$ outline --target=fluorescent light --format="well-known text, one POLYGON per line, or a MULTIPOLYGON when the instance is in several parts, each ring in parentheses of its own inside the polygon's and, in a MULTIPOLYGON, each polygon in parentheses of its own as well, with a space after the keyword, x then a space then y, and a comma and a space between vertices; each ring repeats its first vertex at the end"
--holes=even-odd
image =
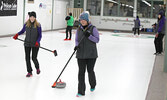
POLYGON ((121 6, 123 6, 128 7, 133 9, 134 7, 130 5, 121 4, 121 6))
POLYGON ((133 6, 129 6, 131 8, 135 8, 133 6))
POLYGON ((149 6, 151 6, 151 4, 144 0, 141 1, 143 2, 149 6))
POLYGON ((112 0, 108 0, 106 1, 112 2, 118 4, 118 2, 112 0))

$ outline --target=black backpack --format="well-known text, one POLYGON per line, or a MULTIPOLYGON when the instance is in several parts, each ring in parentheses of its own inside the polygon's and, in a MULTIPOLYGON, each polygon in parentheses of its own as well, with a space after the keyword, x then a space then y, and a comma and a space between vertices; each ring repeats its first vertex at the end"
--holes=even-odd
POLYGON ((68 16, 64 19, 67 20, 71 19, 70 18, 70 16, 68 16))

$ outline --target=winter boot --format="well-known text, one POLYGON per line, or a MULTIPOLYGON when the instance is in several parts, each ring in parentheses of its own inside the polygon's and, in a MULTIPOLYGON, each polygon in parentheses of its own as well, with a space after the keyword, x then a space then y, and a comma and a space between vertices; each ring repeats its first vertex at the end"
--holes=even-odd
POLYGON ((40 74, 41 70, 40 72, 40 69, 37 69, 36 73, 39 74, 40 74))
POLYGON ((25 76, 28 77, 32 77, 32 73, 29 73, 25 76))
POLYGON ((78 97, 85 96, 79 93, 75 96, 78 97))
POLYGON ((91 88, 90 90, 92 93, 95 89, 96 88, 91 88))

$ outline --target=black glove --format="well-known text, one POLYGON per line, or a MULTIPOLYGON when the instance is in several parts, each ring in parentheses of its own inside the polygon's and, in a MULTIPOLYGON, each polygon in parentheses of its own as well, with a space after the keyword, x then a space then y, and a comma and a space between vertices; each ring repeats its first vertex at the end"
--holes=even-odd
POLYGON ((87 32, 85 34, 86 37, 89 37, 91 33, 88 29, 87 32))
POLYGON ((75 46, 74 48, 75 52, 78 48, 78 46, 75 46))

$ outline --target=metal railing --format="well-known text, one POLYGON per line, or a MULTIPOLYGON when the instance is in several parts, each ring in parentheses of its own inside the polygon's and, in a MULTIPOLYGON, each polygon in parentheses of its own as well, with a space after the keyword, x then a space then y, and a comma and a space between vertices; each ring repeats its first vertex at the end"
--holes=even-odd
POLYGON ((83 12, 83 8, 67 8, 67 14, 68 16, 70 12, 71 12, 74 18, 74 20, 79 20, 79 17, 82 12, 83 12))

